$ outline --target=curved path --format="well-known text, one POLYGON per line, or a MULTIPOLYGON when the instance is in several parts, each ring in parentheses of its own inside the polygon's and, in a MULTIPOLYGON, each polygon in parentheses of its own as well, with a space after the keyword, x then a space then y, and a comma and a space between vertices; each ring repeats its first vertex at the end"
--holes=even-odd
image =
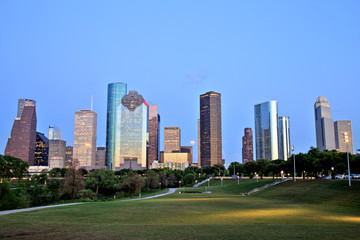
MULTIPOLYGON (((64 206, 76 205, 81 204, 85 204, 86 202, 82 203, 73 203, 63 204, 44 206, 30 208, 18 209, 12 210, 0 211, 0 216, 3 215, 20 212, 22 212, 36 210, 47 208, 59 207, 64 206)), ((122 201, 133 201, 137 200, 150 199, 159 197, 174 193, 175 192, 175 188, 170 188, 168 191, 168 192, 161 194, 151 196, 142 198, 135 199, 119 200, 122 201)))

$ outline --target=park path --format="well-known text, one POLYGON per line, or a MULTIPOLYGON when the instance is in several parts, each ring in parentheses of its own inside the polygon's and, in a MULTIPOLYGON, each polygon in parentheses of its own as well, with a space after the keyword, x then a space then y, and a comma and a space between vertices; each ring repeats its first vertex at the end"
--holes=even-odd
MULTIPOLYGON (((48 208, 58 207, 76 205, 83 204, 87 203, 85 202, 81 203, 74 203, 62 204, 45 206, 35 207, 30 208, 18 209, 12 210, 0 211, 0 216, 3 215, 20 212, 30 211, 48 208)), ((160 194, 147 197, 134 199, 120 200, 121 201, 132 201, 139 200, 150 199, 159 197, 174 193, 175 191, 175 189, 174 188, 170 188, 168 191, 168 192, 160 194)))

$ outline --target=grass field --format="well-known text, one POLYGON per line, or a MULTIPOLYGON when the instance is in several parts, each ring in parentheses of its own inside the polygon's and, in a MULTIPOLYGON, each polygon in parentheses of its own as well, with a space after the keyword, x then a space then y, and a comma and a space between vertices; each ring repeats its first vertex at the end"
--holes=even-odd
MULTIPOLYGON (((264 190, 249 196, 241 197, 239 194, 273 181, 274 180, 241 180, 239 186, 236 180, 224 180, 222 187, 219 180, 213 180, 206 189, 213 192, 211 194, 189 193, 182 194, 176 193, 164 197, 147 200, 123 202, 119 201, 105 202, 96 202, 79 205, 46 209, 0 216, 0 238, 25 239, 161 239, 283 239, 287 238, 304 239, 360 239, 360 182, 353 181, 353 186, 349 188, 346 181, 340 180, 332 180, 287 182, 264 190)), ((199 190, 205 190, 203 185, 199 190)))

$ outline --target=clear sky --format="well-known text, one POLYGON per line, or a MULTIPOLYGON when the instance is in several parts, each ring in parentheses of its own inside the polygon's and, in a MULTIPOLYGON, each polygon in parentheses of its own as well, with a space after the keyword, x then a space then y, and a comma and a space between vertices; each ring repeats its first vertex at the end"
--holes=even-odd
POLYGON ((360 1, 303 0, 295 1, 229 1, 218 0, 138 1, 22 1, 2 0, 0 4, 0 79, 1 83, 0 152, 3 153, 16 115, 18 98, 29 98, 37 101, 37 130, 47 134, 49 125, 56 125, 62 130, 63 138, 69 146, 73 144, 74 112, 83 109, 90 109, 91 94, 94 94, 94 109, 98 114, 97 146, 105 146, 106 130, 107 83, 120 81, 128 83, 128 90, 137 90, 147 101, 158 105, 161 118, 161 137, 163 142, 163 126, 177 126, 181 128, 182 145, 190 145, 190 140, 196 140, 193 158, 197 159, 197 120, 199 116, 199 95, 211 90, 222 93, 223 156, 227 164, 233 161, 241 161, 242 136, 245 127, 254 128, 254 104, 270 100, 278 100, 279 116, 290 116, 291 133, 291 144, 295 145, 296 152, 307 152, 311 146, 316 146, 313 104, 319 95, 323 95, 329 100, 333 120, 352 120, 354 144, 354 149, 360 148, 359 82, 360 78, 360 1))

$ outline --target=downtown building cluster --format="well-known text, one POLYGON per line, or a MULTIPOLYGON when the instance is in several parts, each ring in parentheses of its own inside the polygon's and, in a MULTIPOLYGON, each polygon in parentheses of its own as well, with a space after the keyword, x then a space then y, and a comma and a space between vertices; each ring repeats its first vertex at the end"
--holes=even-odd
MULTIPOLYGON (((183 169, 191 165, 200 167, 211 166, 218 164, 224 165, 225 161, 222 157, 221 94, 213 91, 200 95, 200 117, 198 121, 198 162, 193 162, 193 140, 190 146, 181 146, 181 131, 179 127, 164 127, 164 150, 160 152, 160 116, 157 105, 148 104, 142 95, 135 91, 127 91, 127 84, 120 82, 108 83, 106 133, 106 146, 97 147, 97 113, 91 109, 75 111, 73 146, 67 146, 58 127, 49 125, 48 138, 45 134, 36 131, 37 120, 36 111, 36 101, 28 99, 19 99, 17 113, 4 153, 21 159, 38 171, 45 169, 70 167, 76 159, 80 167, 87 169, 107 168, 112 170, 131 169, 136 170, 160 168, 183 169)), ((245 128, 242 140, 242 163, 254 161, 254 153, 253 141, 255 144, 256 160, 261 159, 275 160, 279 159, 286 160, 291 156, 290 133, 290 118, 286 116, 278 116, 278 101, 269 101, 254 105, 255 131, 255 140, 251 128, 245 128)), ((316 101, 314 106, 315 116, 316 142, 318 150, 336 150, 342 152, 353 152, 351 121, 334 121, 330 114, 330 106, 325 97, 321 96, 316 101), (347 144, 343 141, 346 136, 347 144)))
MULTIPOLYGON (((96 141, 97 137, 97 113, 90 109, 75 111, 73 146, 67 146, 66 142, 61 137, 61 130, 55 126, 49 126, 48 137, 44 134, 36 131, 37 120, 36 113, 36 101, 28 99, 18 99, 18 110, 4 154, 13 156, 21 159, 29 164, 34 172, 46 169, 70 167, 76 159, 78 166, 88 170, 100 168, 107 168, 112 170, 129 169, 137 170, 168 167, 174 169, 184 169, 189 166, 198 164, 193 162, 193 146, 181 146, 181 132, 179 127, 164 127, 164 151, 160 151, 160 116, 158 112, 158 106, 149 104, 145 101, 144 97, 136 91, 127 91, 127 83, 117 82, 108 84, 106 135, 106 147, 97 147, 96 141)), ((199 142, 200 148, 199 166, 208 166, 216 164, 224 164, 222 158, 221 119, 221 94, 213 92, 209 92, 200 96, 199 142)))

